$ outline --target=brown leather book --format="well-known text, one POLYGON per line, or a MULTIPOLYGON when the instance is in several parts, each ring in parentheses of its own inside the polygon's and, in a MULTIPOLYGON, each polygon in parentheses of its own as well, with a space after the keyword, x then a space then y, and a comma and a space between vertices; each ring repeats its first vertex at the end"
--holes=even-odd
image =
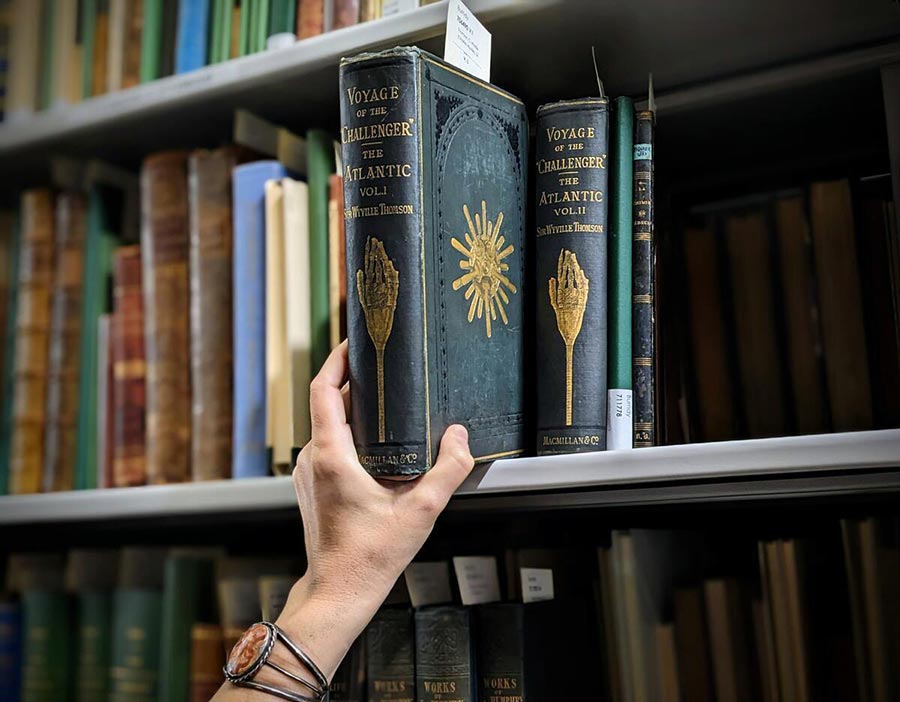
POLYGON ((215 694, 224 681, 222 669, 225 663, 225 653, 223 633, 222 628, 218 625, 202 623, 194 623, 191 630, 190 683, 190 696, 191 702, 208 702, 215 694))
POLYGON ((818 313, 810 234, 802 198, 798 195, 781 198, 775 203, 775 215, 780 263, 780 272, 787 332, 788 359, 793 390, 793 402, 798 434, 811 434, 827 431, 829 421, 821 341, 818 324, 818 313))
POLYGON ((678 672, 683 698, 692 702, 706 700, 711 702, 714 698, 709 643, 706 633, 703 594, 699 588, 676 589, 674 596, 674 630, 678 672))
POLYGON ((213 151, 199 150, 192 153, 189 163, 190 234, 191 336, 192 447, 191 456, 194 480, 223 479, 230 477, 232 462, 232 401, 233 397, 232 308, 232 231, 231 174, 237 162, 237 149, 226 147, 213 151))
POLYGON ((873 425, 870 377, 866 347, 863 307, 857 260, 854 219, 849 186, 846 180, 814 183, 810 189, 810 205, 815 265, 819 296, 827 382, 831 410, 832 428, 836 431, 868 430, 873 425))
POLYGON ((297 34, 299 39, 315 36, 324 33, 324 0, 298 0, 297 15, 297 34))
POLYGON ((96 0, 96 12, 94 30, 94 38, 92 64, 91 94, 95 96, 106 93, 108 89, 107 83, 108 71, 107 67, 109 50, 109 0, 96 0))
POLYGON ((57 196, 55 206, 55 224, 54 228, 56 260, 52 289, 48 360, 44 452, 43 491, 74 490, 74 473, 80 366, 80 349, 84 268, 84 247, 86 231, 86 201, 79 193, 65 192, 57 196))
POLYGON ((18 292, 13 380, 13 407, 10 445, 9 490, 11 494, 40 492, 42 483, 44 426, 46 415, 46 388, 48 365, 48 342, 50 323, 50 303, 54 266, 54 226, 53 193, 46 189, 37 189, 24 192, 21 199, 21 238, 19 255, 18 292))
POLYGON ((124 62, 122 76, 122 89, 140 85, 140 70, 142 39, 144 16, 144 0, 129 0, 126 4, 124 62))
POLYGON ((333 7, 334 19, 332 29, 337 29, 353 25, 358 23, 360 18, 360 0, 335 0, 333 7))
POLYGON ((114 313, 112 320, 113 394, 113 455, 112 483, 118 487, 142 485, 147 482, 145 445, 146 369, 144 338, 144 326, 141 248, 136 245, 118 248, 115 252, 113 266, 114 313))
POLYGON ((189 232, 187 170, 188 153, 183 151, 169 151, 152 155, 144 160, 141 173, 142 261, 142 279, 144 295, 145 341, 147 369, 146 400, 146 466, 148 483, 155 484, 186 481, 190 478, 191 431, 189 275, 189 232))

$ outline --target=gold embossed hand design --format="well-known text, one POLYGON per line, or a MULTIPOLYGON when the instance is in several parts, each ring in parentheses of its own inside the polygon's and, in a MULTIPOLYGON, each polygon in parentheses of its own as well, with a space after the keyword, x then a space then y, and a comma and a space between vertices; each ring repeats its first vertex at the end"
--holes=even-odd
POLYGON ((364 311, 367 330, 376 350, 378 406, 378 442, 385 442, 384 373, 384 351, 392 330, 399 288, 399 274, 385 251, 384 244, 373 236, 366 241, 364 260, 364 268, 357 271, 357 290, 360 303, 364 311))
POLYGON ((549 290, 550 302, 556 316, 558 330, 566 345, 566 425, 571 427, 572 421, 573 373, 573 354, 575 342, 582 328, 584 312, 589 294, 589 281, 577 260, 576 253, 563 249, 560 253, 558 261, 557 278, 549 278, 549 290))

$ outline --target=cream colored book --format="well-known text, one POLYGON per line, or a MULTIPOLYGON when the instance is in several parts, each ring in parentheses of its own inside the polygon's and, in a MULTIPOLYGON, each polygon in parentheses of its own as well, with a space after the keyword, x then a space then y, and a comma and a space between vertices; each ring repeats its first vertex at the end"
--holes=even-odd
POLYGON ((107 69, 107 91, 110 92, 122 89, 123 73, 124 65, 127 12, 127 0, 110 0, 109 13, 109 30, 107 69))
POLYGON ((272 179, 266 183, 265 194, 266 220, 266 346, 267 408, 266 418, 267 445, 271 447, 273 464, 276 474, 284 474, 290 468, 293 431, 291 419, 293 415, 289 357, 286 330, 285 255, 285 224, 282 183, 272 179))
POLYGON ((40 43, 39 39, 41 3, 34 0, 14 0, 13 6, 10 42, 8 85, 4 121, 11 122, 27 119, 37 108, 39 75, 38 77, 40 43))
POLYGON ((287 178, 282 180, 284 194, 285 248, 284 262, 287 299, 286 297, 287 340, 290 362, 290 383, 293 413, 293 447, 302 448, 310 439, 309 387, 311 380, 311 357, 312 333, 310 287, 308 186, 305 182, 287 178))

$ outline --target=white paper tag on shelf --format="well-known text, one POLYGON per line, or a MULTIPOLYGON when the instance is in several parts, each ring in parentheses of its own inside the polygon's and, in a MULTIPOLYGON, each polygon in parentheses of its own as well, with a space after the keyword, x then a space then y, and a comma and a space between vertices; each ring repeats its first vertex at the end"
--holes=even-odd
POLYGON ((412 562, 405 571, 405 578, 407 587, 413 607, 420 607, 429 605, 446 603, 452 601, 449 568, 447 561, 438 562, 412 562))
POLYGON ((468 7, 460 0, 449 0, 444 56, 445 61, 485 81, 490 82, 491 44, 491 34, 478 20, 468 7))
POLYGON ((383 0, 382 5, 381 17, 385 17, 405 12, 417 8, 419 5, 418 0, 383 0))
POLYGON ((553 572, 551 569, 538 568, 520 568, 521 587, 523 600, 524 603, 529 603, 550 600, 554 599, 553 572))
POLYGON ((607 450, 633 449, 633 421, 632 417, 633 407, 633 391, 625 389, 609 389, 608 394, 607 448, 607 450))
POLYGON ((454 557, 453 562, 463 605, 473 605, 499 601, 500 595, 497 561, 494 557, 484 556, 474 556, 470 557, 454 557))

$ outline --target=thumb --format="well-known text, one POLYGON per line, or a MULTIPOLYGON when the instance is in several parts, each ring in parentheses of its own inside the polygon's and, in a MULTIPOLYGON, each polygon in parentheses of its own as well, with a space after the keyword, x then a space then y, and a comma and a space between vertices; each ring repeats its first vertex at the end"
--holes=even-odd
POLYGON ((449 426, 443 436, 441 441, 437 460, 429 471, 420 479, 418 489, 427 492, 431 492, 436 500, 441 500, 445 504, 470 473, 474 465, 474 460, 469 449, 468 438, 468 432, 464 426, 457 424, 449 426))

